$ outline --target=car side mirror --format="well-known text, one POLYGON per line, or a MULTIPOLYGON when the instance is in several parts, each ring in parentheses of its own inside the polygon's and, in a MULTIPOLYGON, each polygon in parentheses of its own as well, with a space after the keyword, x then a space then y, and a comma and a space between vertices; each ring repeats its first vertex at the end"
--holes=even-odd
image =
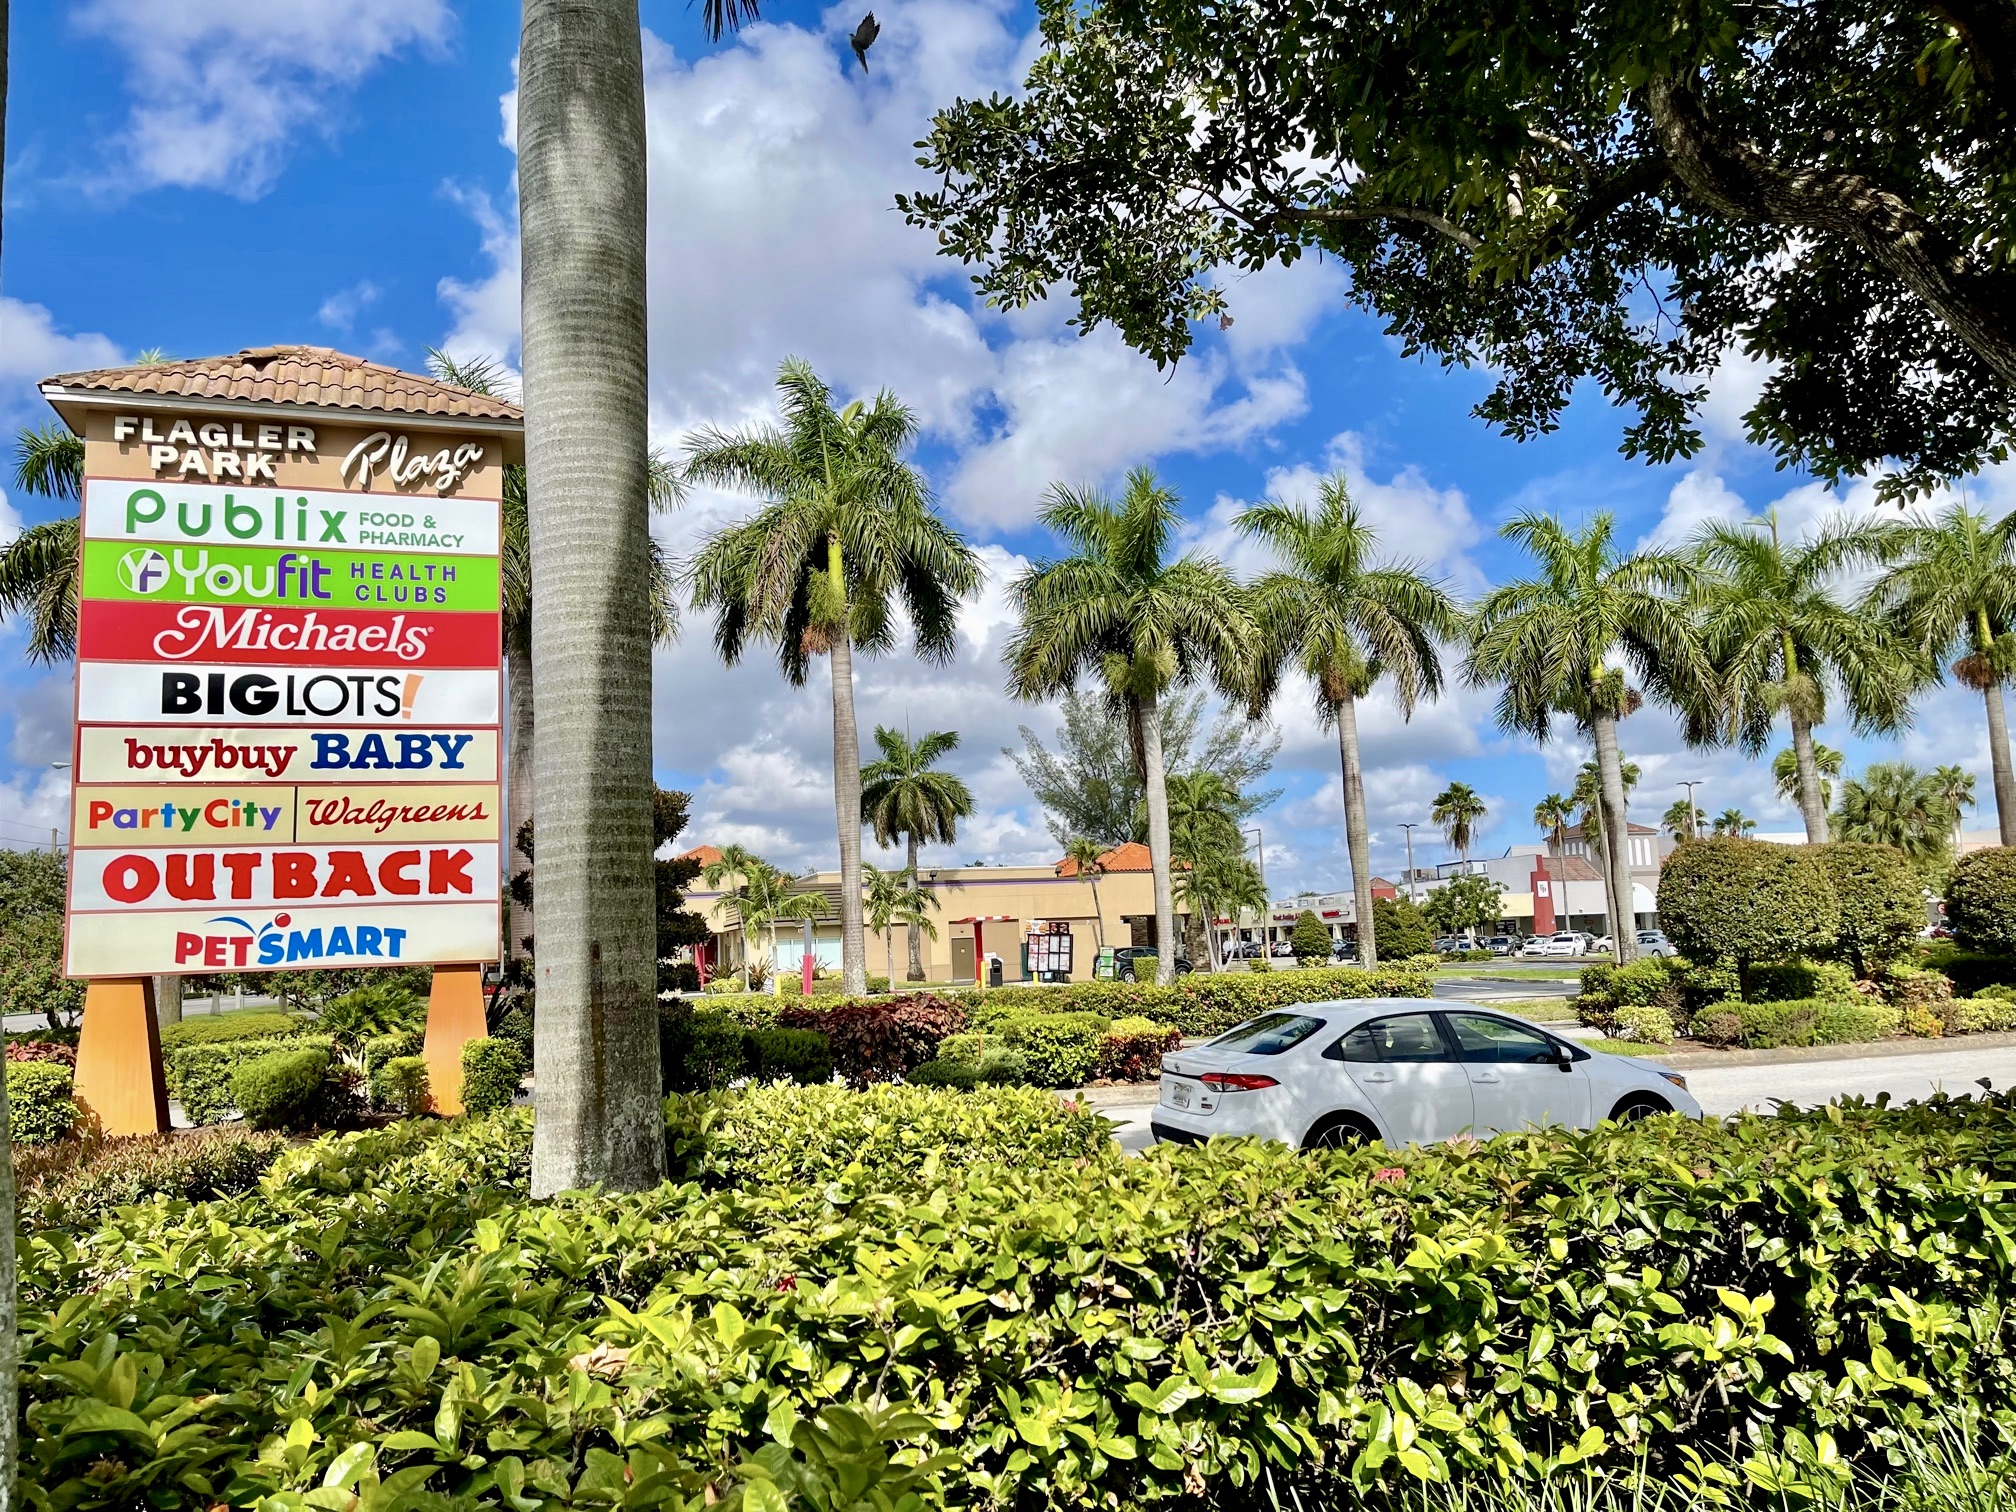
POLYGON ((1565 1073, 1572 1071, 1575 1060, 1575 1053, 1568 1045, 1557 1040, 1554 1044, 1554 1059, 1558 1069, 1565 1073))

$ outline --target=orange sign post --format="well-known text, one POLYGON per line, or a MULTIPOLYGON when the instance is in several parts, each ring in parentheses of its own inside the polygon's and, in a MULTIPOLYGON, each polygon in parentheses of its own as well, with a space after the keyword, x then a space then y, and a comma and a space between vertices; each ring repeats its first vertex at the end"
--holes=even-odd
POLYGON ((421 965, 437 968, 426 1043, 441 1109, 460 1111, 460 1046, 484 1033, 480 965, 498 958, 502 857, 501 508, 506 467, 522 457, 522 418, 513 404, 321 348, 273 346, 225 357, 58 376, 41 391, 84 444, 71 851, 65 971, 89 979, 75 1093, 106 1134, 160 1132, 168 1122, 152 976, 421 965))

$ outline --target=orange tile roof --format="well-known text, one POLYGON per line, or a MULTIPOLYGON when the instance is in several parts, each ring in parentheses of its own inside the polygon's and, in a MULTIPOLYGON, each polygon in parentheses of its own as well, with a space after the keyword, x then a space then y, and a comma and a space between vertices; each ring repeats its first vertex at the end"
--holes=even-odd
POLYGON ((332 409, 490 420, 513 425, 522 423, 522 408, 506 400, 318 346, 284 345, 246 349, 230 355, 63 374, 44 381, 44 393, 55 390, 176 396, 198 399, 296 403, 332 409))
POLYGON ((710 845, 701 844, 679 855, 676 859, 697 861, 704 867, 712 865, 720 861, 723 853, 717 848, 710 845))
MULTIPOLYGON (((1152 868, 1149 847, 1139 842, 1126 842, 1104 852, 1099 859, 1100 870, 1105 873, 1128 872, 1149 872, 1152 868)), ((1057 863, 1055 869, 1058 876, 1068 878, 1078 876, 1077 862, 1067 857, 1057 863)))

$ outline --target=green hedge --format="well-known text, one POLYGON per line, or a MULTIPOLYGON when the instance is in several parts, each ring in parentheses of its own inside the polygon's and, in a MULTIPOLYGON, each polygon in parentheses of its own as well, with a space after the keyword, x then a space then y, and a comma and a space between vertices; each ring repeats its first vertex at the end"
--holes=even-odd
POLYGON ((191 1201, 236 1195, 251 1190, 288 1144, 286 1136, 236 1127, 153 1137, 80 1141, 15 1154, 22 1227, 30 1231, 92 1224, 112 1216, 118 1208, 160 1197, 191 1201))
POLYGON ((1809 999, 1847 1001, 1853 998, 1855 977, 1849 967, 1841 963, 1791 961, 1747 965, 1740 970, 1741 996, 1751 1002, 1785 1002, 1809 999))
POLYGON ((1837 935, 1841 910, 1827 871, 1809 849, 1730 837, 1718 837, 1689 842, 1675 850, 1662 867, 1656 900, 1662 927, 1680 953, 1691 960, 1743 964, 1807 956, 1831 946, 1837 935))
POLYGON ((1900 849, 1890 845, 1837 842, 1817 847, 1818 858, 1833 887, 1839 907, 1837 935, 1828 952, 1862 978, 1910 951, 1928 918, 1920 875, 1900 849))
POLYGON ((267 1038, 199 1043, 164 1051, 164 1072, 170 1096, 179 1102, 192 1124, 208 1124, 233 1108, 232 1077, 238 1066, 281 1050, 319 1049, 333 1051, 331 1038, 302 1032, 267 1038))
POLYGON ((1055 1088, 1076 1088, 1092 1080, 1099 1070, 1102 1047, 1110 1032, 1112 1022, 1095 1012, 1020 1013, 999 1026, 1003 1042, 1022 1056, 1030 1081, 1039 1086, 1055 1088))
POLYGON ((747 1032, 746 1041, 750 1073, 760 1081, 788 1081, 803 1085, 822 1085, 833 1081, 834 1059, 827 1036, 815 1030, 785 1029, 765 1029, 747 1032))
POLYGON ((1806 999, 1793 1001, 1747 1002, 1724 1005, 1722 1011, 1732 1012, 1740 1022, 1740 1041, 1746 1048, 1774 1048, 1874 1041, 1897 1032, 1903 1020, 1903 1012, 1895 1006, 1869 1000, 1806 999))
MULTIPOLYGON (((742 1096, 674 1100, 672 1134, 687 1181, 647 1193, 524 1197, 528 1116, 396 1126, 283 1155, 260 1191, 192 1208, 153 1202, 22 1253, 23 1482, 65 1512, 168 1505, 400 1505, 551 1507, 674 1507, 775 1439, 773 1474, 817 1450, 796 1433, 815 1410, 881 1397, 915 1415, 884 1427, 946 1481, 909 1504, 1059 1508, 1422 1504, 1418 1479, 1448 1476, 1568 1493, 1585 1470, 1642 1465, 1659 1480, 1691 1473, 1687 1452, 1757 1457, 1795 1432, 1874 1462, 1926 1439, 1938 1404, 1963 1395, 1987 1420, 2016 1408, 2004 1321, 2016 1296, 2016 1101, 2005 1097, 1696 1123, 1670 1118, 1590 1133, 1540 1133, 1437 1149, 1308 1155, 1247 1140, 1121 1158, 1098 1123, 1039 1093, 767 1088, 742 1096)), ((782 1503, 850 1508, 854 1495, 782 1503)))
POLYGON ((1955 943, 1964 950, 1987 954, 2016 955, 2016 848, 1998 847, 1970 853, 1955 863, 1946 888, 1947 919, 1953 930, 1955 943))
POLYGON ((465 1113, 476 1116, 496 1112, 511 1106, 529 1069, 523 1054, 515 1042, 496 1038, 469 1039, 462 1047, 460 1059, 463 1076, 461 1098, 465 1113))
POLYGON ((264 1039, 285 1036, 291 1033, 312 1032, 303 1026, 308 1022, 302 1016, 281 1012, 239 1012, 230 1014, 189 1017, 160 1029, 160 1041, 164 1052, 186 1046, 247 1039, 264 1039))
POLYGON ((368 1080, 372 1108, 411 1117, 425 1112, 429 1105, 428 1063, 421 1055, 400 1055, 379 1062, 370 1072, 368 1080))
POLYGON ((232 1098, 250 1127, 263 1130, 308 1128, 313 1125, 320 1110, 324 1085, 332 1070, 333 1056, 328 1048, 282 1049, 243 1061, 234 1068, 231 1079, 232 1098))
POLYGON ((4 1074, 8 1106, 8 1128, 12 1142, 25 1147, 48 1144, 68 1138, 76 1125, 77 1109, 72 1097, 73 1073, 69 1067, 54 1061, 6 1061, 4 1074))

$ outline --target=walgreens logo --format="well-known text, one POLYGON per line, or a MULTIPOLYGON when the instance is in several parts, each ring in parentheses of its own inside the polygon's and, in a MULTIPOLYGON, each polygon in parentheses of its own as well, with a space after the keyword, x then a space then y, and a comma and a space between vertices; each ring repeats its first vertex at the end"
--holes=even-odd
POLYGON ((386 613, 364 610, 259 608, 87 601, 79 619, 80 655, 92 660, 226 660, 257 664, 337 663, 360 665, 495 667, 500 657, 499 620, 496 614, 386 613))

